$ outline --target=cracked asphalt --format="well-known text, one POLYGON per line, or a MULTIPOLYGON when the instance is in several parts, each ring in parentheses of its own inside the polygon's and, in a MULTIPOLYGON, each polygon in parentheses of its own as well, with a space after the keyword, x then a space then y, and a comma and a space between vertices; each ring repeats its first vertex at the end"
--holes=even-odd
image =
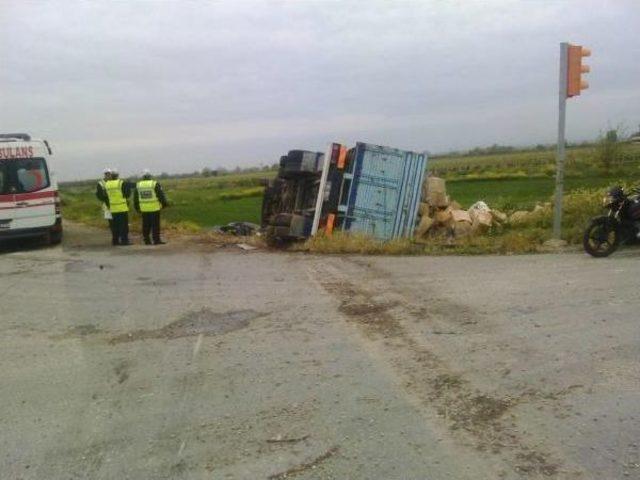
POLYGON ((0 406, 0 477, 10 479, 536 479, 640 479, 640 349, 639 306, 640 250, 628 249, 601 261, 579 254, 467 257, 394 257, 318 256, 175 242, 161 247, 109 247, 105 233, 70 225, 62 247, 5 248, 0 255, 0 406))

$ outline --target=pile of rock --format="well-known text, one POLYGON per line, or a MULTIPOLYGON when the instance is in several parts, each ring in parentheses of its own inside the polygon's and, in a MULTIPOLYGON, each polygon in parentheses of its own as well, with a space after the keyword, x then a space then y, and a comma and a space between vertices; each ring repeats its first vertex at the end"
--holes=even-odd
POLYGON ((419 238, 441 235, 453 237, 462 237, 484 232, 494 225, 503 225, 507 220, 507 215, 499 211, 490 209, 488 205, 481 201, 475 203, 467 210, 462 209, 459 203, 450 199, 447 193, 444 179, 428 176, 423 185, 422 197, 423 201, 420 205, 419 213, 420 219, 414 235, 419 238))

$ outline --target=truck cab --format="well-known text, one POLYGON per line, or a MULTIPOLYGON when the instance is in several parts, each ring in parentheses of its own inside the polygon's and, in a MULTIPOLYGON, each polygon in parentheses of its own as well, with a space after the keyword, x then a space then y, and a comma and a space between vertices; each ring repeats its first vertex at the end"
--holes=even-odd
POLYGON ((0 241, 14 238, 43 237, 51 244, 61 243, 62 235, 62 227, 59 192, 55 178, 50 169, 51 148, 46 140, 32 139, 30 135, 22 133, 15 134, 0 134, 0 241))

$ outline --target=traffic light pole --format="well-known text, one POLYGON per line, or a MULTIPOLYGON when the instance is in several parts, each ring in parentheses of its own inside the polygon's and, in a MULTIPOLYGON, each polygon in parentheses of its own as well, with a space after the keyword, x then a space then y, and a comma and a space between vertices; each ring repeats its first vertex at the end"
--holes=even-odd
POLYGON ((553 238, 561 240, 562 212, 564 181, 565 153, 565 129, 567 89, 568 50, 569 44, 564 42, 560 44, 559 100, 558 132, 557 147, 556 170, 555 195, 553 229, 553 238))

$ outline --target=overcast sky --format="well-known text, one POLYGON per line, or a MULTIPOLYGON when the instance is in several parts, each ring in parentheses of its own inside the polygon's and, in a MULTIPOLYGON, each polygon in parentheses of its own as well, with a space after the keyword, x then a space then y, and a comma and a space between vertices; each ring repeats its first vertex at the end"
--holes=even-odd
POLYGON ((275 163, 280 155, 293 148, 321 150, 331 141, 352 143, 359 140, 402 148, 436 152, 494 144, 524 145, 556 141, 559 42, 568 41, 592 48, 590 89, 569 102, 567 133, 570 140, 592 139, 609 125, 623 124, 636 131, 640 120, 640 9, 637 1, 533 1, 303 2, 248 1, 194 2, 36 2, 0 0, 0 132, 24 131, 49 140, 55 150, 56 168, 61 179, 97 177, 105 166, 117 166, 125 176, 149 167, 154 172, 184 172, 209 167, 249 166, 275 163))

